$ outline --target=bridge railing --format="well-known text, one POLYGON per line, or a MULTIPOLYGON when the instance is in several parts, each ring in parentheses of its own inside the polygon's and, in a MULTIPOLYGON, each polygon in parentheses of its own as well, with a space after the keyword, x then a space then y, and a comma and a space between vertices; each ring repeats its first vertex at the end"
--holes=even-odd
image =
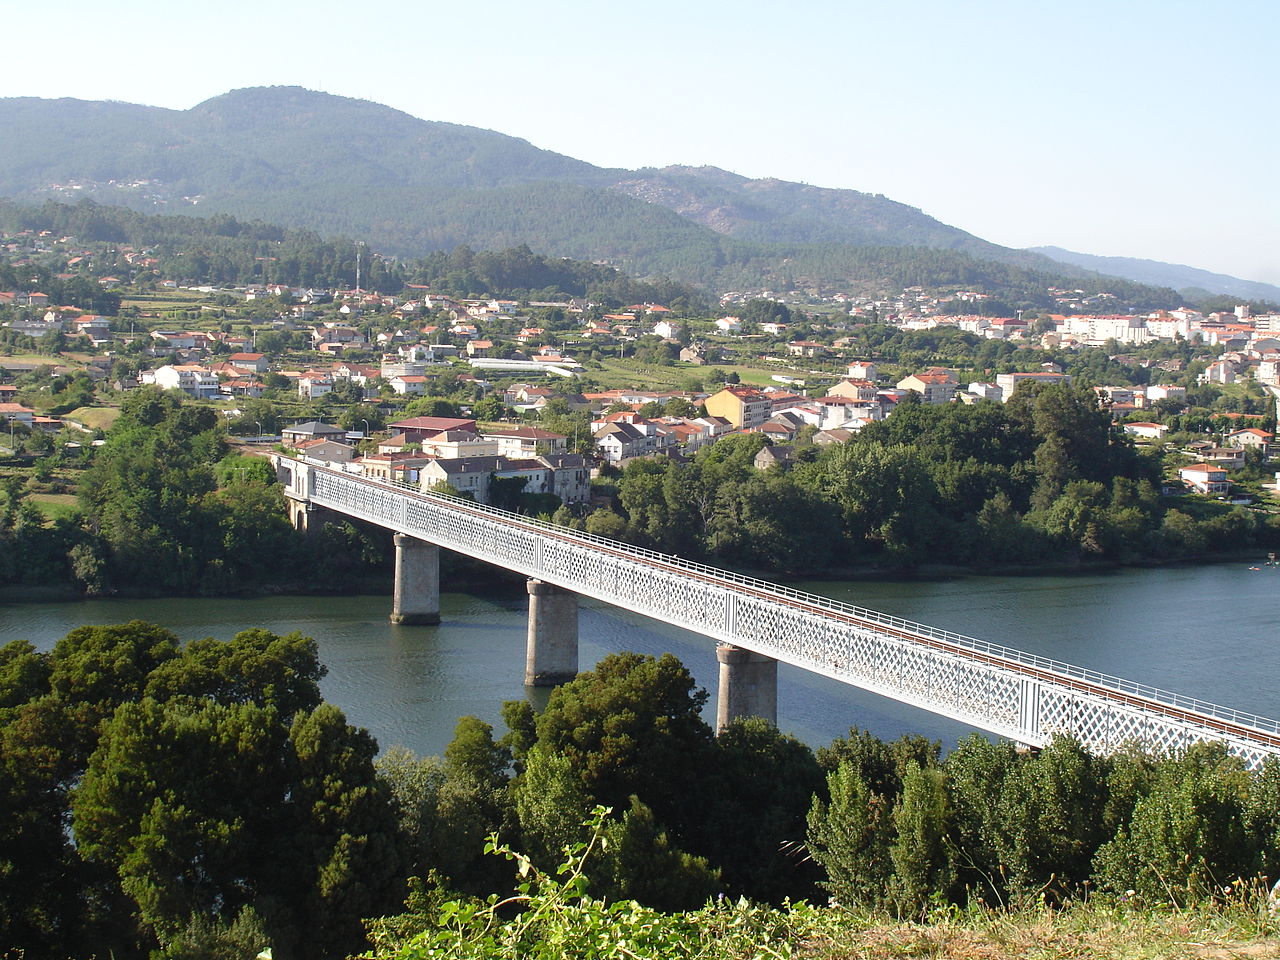
POLYGON ((1147 702, 1154 708, 1170 708, 1271 734, 1280 734, 1280 721, 1144 684, 930 626, 687 559, 576 530, 514 512, 433 491, 425 491, 410 482, 377 480, 321 467, 316 468, 362 484, 396 488, 413 497, 447 506, 457 505, 487 515, 496 521, 543 528, 558 537, 627 554, 638 560, 670 569, 683 570, 774 598, 830 612, 833 616, 855 618, 911 637, 943 643, 993 665, 1029 669, 1049 675, 1048 679, 1075 681, 1147 702))

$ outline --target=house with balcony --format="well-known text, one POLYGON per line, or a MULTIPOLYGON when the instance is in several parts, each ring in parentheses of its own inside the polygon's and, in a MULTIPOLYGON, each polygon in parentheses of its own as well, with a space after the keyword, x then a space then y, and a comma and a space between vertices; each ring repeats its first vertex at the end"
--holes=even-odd
POLYGON ((515 458, 528 458, 543 454, 559 454, 567 451, 567 437, 550 431, 528 426, 520 427, 500 427, 486 429, 482 435, 484 439, 494 442, 497 446, 497 455, 515 458))
POLYGON ((623 421, 614 421, 603 424, 593 435, 598 449, 605 460, 612 463, 616 463, 636 457, 650 456, 656 452, 656 442, 657 428, 650 432, 640 425, 623 421))
POLYGON ((1208 495, 1213 494, 1224 494, 1229 492, 1230 486, 1225 468, 1210 463, 1199 463, 1179 468, 1179 477, 1196 492, 1208 495))
POLYGON ((325 371, 310 370, 303 373, 297 380, 297 391, 299 396, 305 399, 316 399, 332 392, 334 385, 334 380, 331 374, 325 371))

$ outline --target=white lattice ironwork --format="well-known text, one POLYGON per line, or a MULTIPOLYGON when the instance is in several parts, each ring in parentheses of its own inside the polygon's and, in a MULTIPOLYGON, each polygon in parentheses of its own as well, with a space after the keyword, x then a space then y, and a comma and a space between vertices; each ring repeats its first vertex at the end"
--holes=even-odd
POLYGON ((1280 726, 1277 722, 806 593, 464 501, 383 483, 281 458, 279 471, 289 496, 374 523, 619 606, 887 696, 1033 746, 1045 745, 1055 733, 1070 733, 1092 749, 1106 753, 1133 741, 1156 751, 1174 751, 1201 740, 1221 741, 1253 767, 1280 753, 1280 726))

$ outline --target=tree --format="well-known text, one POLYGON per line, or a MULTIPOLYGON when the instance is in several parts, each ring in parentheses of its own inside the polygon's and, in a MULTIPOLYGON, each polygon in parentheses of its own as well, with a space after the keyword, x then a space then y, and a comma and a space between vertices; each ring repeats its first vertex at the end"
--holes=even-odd
POLYGON ((652 809, 658 820, 681 836, 705 815, 700 789, 707 767, 712 733, 700 714, 708 695, 696 686, 686 668, 670 653, 658 658, 623 652, 605 657, 597 666, 554 690, 536 725, 538 745, 569 759, 584 793, 595 802, 619 809, 629 805, 632 794, 652 809))
POLYGON ((657 822, 653 812, 633 795, 629 806, 620 819, 609 822, 604 828, 605 850, 604 877, 596 877, 596 884, 608 900, 632 900, 662 911, 692 910, 702 905, 719 890, 719 870, 712 868, 706 858, 691 855, 679 849, 657 822))
POLYGON ((376 774, 386 786, 398 818, 399 848, 404 859, 406 872, 411 877, 425 877, 434 866, 432 851, 439 843, 438 834, 441 828, 439 811, 441 791, 445 781, 443 766, 438 757, 419 758, 404 747, 394 747, 381 753, 375 762, 376 774))
POLYGON ((490 394, 472 405, 472 415, 478 420, 484 422, 496 422, 504 419, 510 415, 510 410, 496 394, 490 394))
POLYGON ((146 696, 163 701, 181 697, 195 697, 223 704, 249 703, 275 709, 283 719, 316 709, 322 700, 318 683, 328 671, 319 661, 316 641, 296 631, 282 637, 260 628, 239 632, 228 643, 209 638, 189 642, 178 657, 156 666, 148 676, 145 691, 146 696))
POLYGON ((890 889, 897 908, 907 915, 920 915, 933 895, 947 893, 954 882, 952 853, 948 845, 949 812, 944 773, 939 767, 924 769, 912 762, 903 774, 901 798, 893 810, 892 817, 896 836, 889 849, 894 874, 890 889))
POLYGON ((888 851, 890 836, 889 809, 884 797, 871 792, 863 778, 851 764, 843 763, 826 777, 828 800, 816 795, 807 817, 809 851, 826 872, 826 880, 819 884, 838 902, 846 906, 876 906, 883 902, 889 873, 888 851))
POLYGON ((68 834, 67 791, 76 769, 69 755, 74 752, 74 739, 66 712, 48 692, 48 655, 38 653, 26 641, 13 641, 0 649, 0 852, 0 930, 8 947, 36 954, 71 956, 85 944, 82 931, 92 923, 81 897, 85 874, 68 834))
POLYGON ((142 927, 163 945, 181 936, 196 915, 231 924, 249 902, 258 906, 273 942, 284 951, 306 956, 344 957, 364 943, 359 918, 391 907, 396 900, 400 861, 396 852, 394 816, 385 787, 375 781, 372 760, 376 748, 367 734, 347 726, 341 712, 328 704, 296 715, 290 728, 275 709, 250 703, 223 704, 181 697, 164 703, 148 699, 122 705, 107 724, 72 803, 77 843, 84 858, 111 871, 136 909, 142 927))
POLYGON ((718 555, 733 561, 761 564, 771 569, 791 571, 824 568, 840 546, 838 510, 817 493, 800 485, 788 474, 771 471, 765 475, 754 475, 740 484, 722 483, 718 494, 710 534, 718 555))
POLYGON ((312 711, 295 715, 289 734, 292 779, 288 789, 290 820, 286 825, 288 852, 275 862, 281 874, 275 894, 289 900, 296 934, 293 950, 299 956, 343 958, 364 946, 362 918, 379 915, 395 907, 403 894, 395 818, 387 788, 376 776, 373 761, 378 747, 367 731, 349 726, 339 708, 324 703, 312 711))
POLYGON ((522 772, 513 789, 515 808, 525 851, 542 870, 553 870, 563 860, 565 847, 586 839, 583 824, 593 805, 576 777, 570 759, 536 746, 527 753, 522 772))
POLYGON ((122 705, 107 725, 73 801, 75 835, 82 855, 90 862, 100 864, 117 876, 122 891, 136 903, 140 924, 162 942, 174 937, 196 913, 230 919, 248 902, 262 875, 261 857, 278 846, 283 824, 278 822, 285 786, 283 751, 287 736, 273 712, 249 704, 232 706, 181 701, 170 704, 147 701, 122 705), (236 744, 233 751, 218 747, 219 743, 236 744))
POLYGON ((404 418, 423 417, 436 417, 453 418, 461 415, 457 402, 441 397, 422 396, 414 399, 406 406, 403 412, 404 418))
POLYGON ((1100 885, 1117 892, 1130 888, 1159 901, 1171 898, 1181 905, 1216 895, 1235 879, 1253 877, 1260 866, 1261 851, 1249 829, 1250 778, 1239 759, 1228 755, 1223 745, 1202 743, 1190 747, 1182 757, 1160 763, 1149 791, 1136 802, 1129 828, 1101 847, 1096 856, 1095 875, 1100 885))
POLYGON ((849 764, 866 784, 870 792, 892 799, 901 793, 903 776, 911 764, 925 769, 938 765, 941 743, 916 735, 905 735, 892 742, 887 742, 864 730, 853 727, 847 737, 838 737, 828 746, 819 748, 816 756, 820 767, 829 774, 843 765, 849 764))
POLYGON ((229 455, 218 462, 215 471, 218 486, 225 488, 237 483, 255 483, 267 485, 276 483, 276 477, 270 461, 262 457, 247 455, 229 455))
POLYGON ((709 791, 717 798, 715 816, 709 817, 703 831, 706 839, 695 847, 721 868, 726 894, 774 903, 811 897, 818 877, 812 863, 802 852, 808 810, 815 794, 823 792, 824 776, 811 750, 795 737, 781 733, 775 726, 760 717, 735 719, 716 739, 709 791))
POLYGON ((1101 832, 1105 799, 1105 780, 1100 763, 1070 736, 1057 736, 1035 756, 1019 758, 1008 773, 996 801, 996 815, 1002 828, 993 837, 1011 887, 1023 890, 1044 890, 1051 896, 1064 896, 1089 879, 1092 859, 1103 838, 1101 832))
POLYGON ((932 533, 938 527, 936 512, 932 505, 937 492, 918 451, 906 445, 887 446, 876 443, 835 445, 811 470, 801 474, 801 482, 809 478, 824 495, 839 505, 843 513, 845 533, 855 547, 868 542, 881 548, 892 558, 906 562, 922 559, 930 547, 932 533))
POLYGON ((484 839, 492 833, 506 833, 511 815, 511 800, 508 788, 510 753, 493 739, 492 726, 471 715, 458 720, 453 739, 446 749, 443 766, 444 780, 439 792, 438 827, 430 860, 439 871, 461 889, 485 895, 507 879, 502 864, 482 856, 484 839))
POLYGON ((999 900, 1005 893, 1004 872, 1001 868, 1001 854, 997 847, 998 839, 1005 826, 992 796, 998 797, 1017 759, 1015 745, 1007 741, 994 743, 976 733, 963 739, 946 759, 945 768, 952 811, 957 860, 958 880, 966 886, 982 892, 983 898, 999 900))
POLYGON ((81 745, 86 759, 96 734, 95 725, 108 717, 122 704, 140 699, 152 671, 179 655, 178 639, 172 633, 152 624, 136 620, 124 625, 78 627, 58 641, 49 657, 50 690, 61 702, 76 710, 80 720, 81 745))
POLYGON ((82 504, 95 521, 124 580, 187 590, 197 583, 206 560, 220 556, 209 542, 218 535, 202 507, 204 497, 215 489, 213 465, 225 455, 225 443, 218 429, 217 416, 213 409, 183 403, 168 392, 146 389, 130 394, 122 403, 122 412, 80 485, 79 494, 82 504))

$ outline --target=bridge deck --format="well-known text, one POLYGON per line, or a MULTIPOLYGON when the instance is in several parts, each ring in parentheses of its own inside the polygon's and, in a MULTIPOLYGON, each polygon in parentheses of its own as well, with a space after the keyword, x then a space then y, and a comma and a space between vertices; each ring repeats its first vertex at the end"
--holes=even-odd
POLYGON ((288 495, 481 559, 598 599, 931 711, 1029 745, 1042 746, 1056 733, 1070 733, 1092 749, 1106 753, 1133 741, 1155 751, 1177 750, 1197 741, 1219 741, 1253 768, 1280 752, 1280 725, 1277 721, 804 592, 485 506, 280 458, 288 495))

